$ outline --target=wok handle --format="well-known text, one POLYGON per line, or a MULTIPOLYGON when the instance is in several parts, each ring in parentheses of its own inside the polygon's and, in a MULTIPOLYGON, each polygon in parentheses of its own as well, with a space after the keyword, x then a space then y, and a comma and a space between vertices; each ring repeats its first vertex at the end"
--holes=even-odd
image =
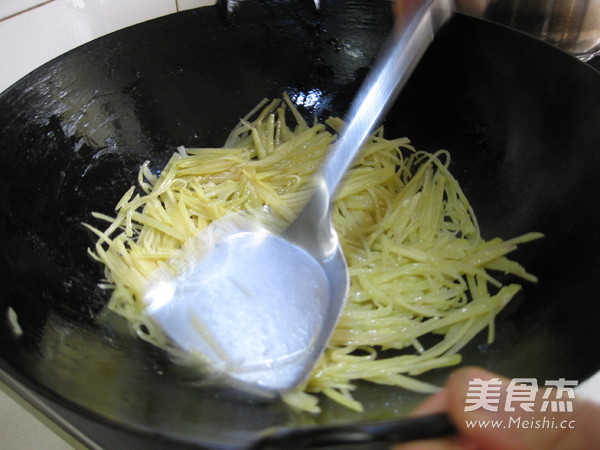
POLYGON ((448 436, 456 434, 456 428, 446 413, 440 413, 431 415, 388 421, 360 423, 326 426, 317 426, 283 429, 269 431, 251 447, 253 450, 283 448, 289 449, 298 448, 315 448, 331 446, 350 445, 373 443, 397 443, 448 436))

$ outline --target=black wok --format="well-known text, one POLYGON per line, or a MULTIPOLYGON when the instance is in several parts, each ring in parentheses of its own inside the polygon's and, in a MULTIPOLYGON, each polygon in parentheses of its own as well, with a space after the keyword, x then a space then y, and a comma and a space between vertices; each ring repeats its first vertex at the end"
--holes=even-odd
MULTIPOLYGON (((163 353, 130 335, 122 322, 99 323, 97 319, 110 294, 97 288, 103 270, 85 252, 94 240, 81 224, 91 221, 92 210, 110 214, 117 201, 134 181, 139 165, 149 158, 158 170, 178 146, 220 146, 236 121, 264 97, 275 97, 287 90, 307 116, 342 115, 392 24, 389 1, 322 1, 318 12, 309 0, 244 2, 231 14, 218 5, 164 17, 113 33, 74 50, 39 68, 0 95, 0 273, 3 291, 0 300, 0 368, 6 380, 17 380, 62 410, 117 435, 125 430, 146 442, 146 449, 191 442, 201 447, 243 445, 267 427, 334 424, 400 418, 423 397, 398 389, 362 384, 356 396, 366 405, 365 413, 353 413, 325 401, 322 414, 315 417, 291 412, 283 403, 263 403, 211 388, 192 388, 183 383, 186 376, 172 367, 163 353), (7 318, 9 307, 16 312, 23 334, 14 333, 7 318)), ((497 341, 489 346, 481 335, 464 351, 465 364, 477 364, 511 377, 563 378, 583 380, 600 369, 600 297, 596 282, 600 261, 600 73, 592 68, 532 38, 480 20, 457 16, 442 30, 385 121, 388 137, 409 136, 420 150, 448 149, 453 158, 452 170, 471 199, 485 237, 510 237, 529 231, 542 231, 546 237, 519 250, 515 257, 541 280, 528 285, 497 321, 497 341)), ((441 384, 450 372, 440 370, 422 378, 441 384)))

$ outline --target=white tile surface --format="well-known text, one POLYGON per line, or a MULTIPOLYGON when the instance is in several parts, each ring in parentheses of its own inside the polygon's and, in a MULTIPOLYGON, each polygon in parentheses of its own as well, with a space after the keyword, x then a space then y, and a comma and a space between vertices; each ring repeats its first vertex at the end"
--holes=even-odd
POLYGON ((577 396, 594 402, 600 404, 600 370, 598 372, 583 382, 577 389, 577 396))
POLYGON ((59 55, 77 46, 103 35, 130 25, 168 14, 176 12, 176 0, 56 0, 0 22, 0 59, 2 63, 0 70, 0 92, 37 67, 59 55))
POLYGON ((215 4, 217 2, 214 0, 177 0, 177 7, 178 11, 182 11, 215 4))
POLYGON ((0 435, 2 439, 0 446, 3 450, 34 450, 38 449, 51 450, 73 450, 73 447, 51 430, 22 406, 16 402, 4 392, 0 389, 0 435))
POLYGON ((0 0, 0 19, 11 16, 17 13, 27 10, 36 6, 47 2, 49 0, 0 0))

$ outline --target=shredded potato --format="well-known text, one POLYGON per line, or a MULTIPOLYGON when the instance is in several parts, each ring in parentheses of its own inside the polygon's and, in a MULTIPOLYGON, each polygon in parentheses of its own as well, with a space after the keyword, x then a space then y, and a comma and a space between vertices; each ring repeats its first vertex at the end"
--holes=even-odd
MULTIPOLYGON (((474 212, 458 184, 449 171, 450 156, 445 150, 432 154, 414 150, 407 138, 387 140, 380 129, 372 136, 354 166, 350 169, 336 198, 334 221, 349 267, 351 282, 349 297, 338 326, 322 358, 305 384, 283 397, 292 406, 315 413, 319 412, 318 394, 323 394, 355 411, 363 408, 352 396, 356 379, 430 393, 437 388, 414 377, 432 369, 460 364, 460 350, 478 333, 487 327, 489 343, 494 340, 494 318, 521 288, 518 284, 503 285, 492 276, 495 270, 535 282, 536 278, 506 256, 520 244, 542 237, 535 232, 504 241, 498 238, 487 241, 481 238, 474 212), (419 340, 431 333, 440 337, 428 348, 419 340)), ((91 255, 105 265, 106 281, 101 285, 113 290, 108 308, 128 319, 139 336, 168 351, 174 351, 159 329, 144 315, 143 291, 148 279, 194 236, 211 222, 232 213, 263 208, 275 221, 291 222, 311 193, 311 179, 343 123, 338 119, 330 119, 325 123, 306 124, 287 96, 283 100, 264 101, 235 127, 223 148, 179 149, 158 176, 146 162, 139 170, 138 185, 127 191, 116 207, 116 217, 93 214, 109 224, 104 230, 87 225, 99 237, 91 255)))

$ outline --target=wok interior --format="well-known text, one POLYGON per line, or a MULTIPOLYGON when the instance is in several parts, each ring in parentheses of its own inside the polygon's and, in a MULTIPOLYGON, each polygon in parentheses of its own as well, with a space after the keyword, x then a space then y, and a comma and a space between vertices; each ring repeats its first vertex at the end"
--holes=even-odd
MULTIPOLYGON (((322 0, 319 12, 303 1, 242 3, 233 16, 223 17, 218 7, 207 7, 150 21, 109 35, 61 56, 23 79, 0 96, 0 270, 4 291, 0 299, 0 368, 39 392, 73 409, 113 424, 207 444, 238 443, 269 426, 343 422, 396 418, 405 414, 423 397, 398 389, 362 384, 355 396, 365 404, 365 413, 354 413, 325 401, 322 415, 315 417, 294 413, 281 403, 262 403, 210 387, 188 387, 162 352, 130 335, 121 319, 97 320, 110 293, 96 288, 103 271, 85 252, 94 239, 80 224, 90 222, 92 210, 110 214, 119 198, 134 183, 139 165, 149 159, 158 170, 179 145, 194 147, 220 146, 236 121, 262 99, 288 92, 307 116, 342 115, 392 23, 387 1, 365 3, 322 0), (16 312, 24 335, 16 337, 6 319, 9 307, 16 312)), ((600 160, 600 78, 594 70, 540 42, 483 21, 457 16, 439 35, 385 121, 387 137, 409 136, 420 150, 448 149, 453 157, 452 170, 472 202, 485 238, 508 238, 531 230, 545 233, 544 240, 524 245, 515 258, 540 279, 538 285, 525 284, 522 294, 498 317, 495 344, 486 345, 484 332, 463 352, 465 364, 478 364, 511 377, 584 379, 600 368, 600 328, 596 326, 599 310, 595 279, 600 261, 600 184, 596 181, 600 160)), ((451 371, 438 370, 421 378, 441 384, 451 371)))

